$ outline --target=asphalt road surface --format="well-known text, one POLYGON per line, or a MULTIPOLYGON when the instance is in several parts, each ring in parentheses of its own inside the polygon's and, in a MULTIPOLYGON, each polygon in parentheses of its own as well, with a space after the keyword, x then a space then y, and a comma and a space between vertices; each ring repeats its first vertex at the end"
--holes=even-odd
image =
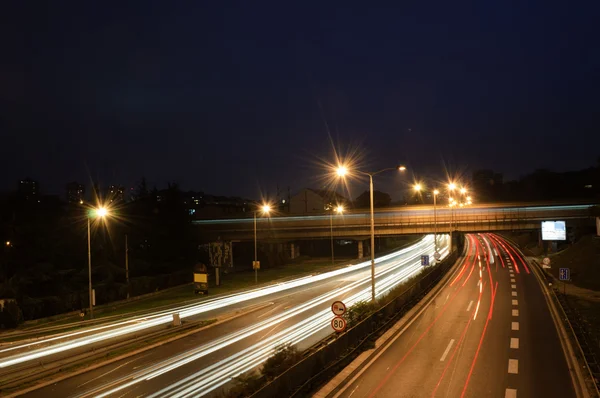
MULTIPOLYGON (((244 315, 233 320, 159 347, 28 393, 27 397, 69 396, 84 397, 101 397, 105 396, 126 397, 154 396, 161 397, 209 396, 217 394, 231 382, 231 378, 242 372, 259 367, 279 344, 290 343, 302 349, 310 346, 332 333, 330 322, 332 316, 330 308, 332 301, 343 300, 348 306, 355 302, 370 299, 370 270, 367 262, 325 274, 317 275, 297 286, 261 295, 245 302, 249 304, 265 303, 265 307, 244 315)), ((380 258, 377 264, 377 292, 379 296, 388 289, 421 271, 420 256, 424 254, 434 255, 433 236, 428 235, 415 245, 380 258)), ((446 236, 437 236, 442 255, 448 254, 448 241, 446 236)))
POLYGON ((527 264, 507 241, 494 234, 467 235, 468 256, 440 293, 419 317, 335 396, 356 398, 369 397, 555 397, 567 398, 576 396, 555 326, 538 282, 527 264))

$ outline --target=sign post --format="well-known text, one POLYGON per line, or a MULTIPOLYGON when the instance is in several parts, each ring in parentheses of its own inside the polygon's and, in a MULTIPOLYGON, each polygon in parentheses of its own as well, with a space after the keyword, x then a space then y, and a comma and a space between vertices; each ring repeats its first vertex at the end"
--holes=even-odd
POLYGON ((563 280, 563 294, 566 295, 566 281, 570 280, 570 268, 560 268, 559 271, 559 278, 562 282, 563 280))
POLYGON ((345 305, 342 301, 336 301, 332 303, 331 309, 332 313, 336 316, 331 320, 331 325, 335 332, 339 334, 345 330, 347 325, 346 320, 342 316, 346 313, 347 309, 345 305))
POLYGON ((421 265, 424 266, 429 266, 429 255, 421 255, 421 265))

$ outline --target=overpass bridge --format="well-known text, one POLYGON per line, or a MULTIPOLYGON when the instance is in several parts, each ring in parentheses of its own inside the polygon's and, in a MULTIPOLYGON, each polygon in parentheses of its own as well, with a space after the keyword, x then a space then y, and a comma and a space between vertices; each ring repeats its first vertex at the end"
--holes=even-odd
MULTIPOLYGON (((566 220, 568 227, 579 225, 593 225, 595 218, 593 211, 594 203, 582 204, 530 204, 526 205, 512 204, 478 205, 465 208, 451 208, 438 206, 435 217, 433 206, 409 206, 394 208, 380 209, 375 212, 375 234, 379 237, 391 235, 434 233, 437 227, 437 233, 447 233, 451 231, 474 232, 508 230, 532 230, 541 228, 541 221, 566 220)), ((286 242, 297 240, 328 238, 346 239, 363 240, 370 236, 370 215, 368 211, 353 211, 341 215, 333 214, 264 217, 257 218, 257 238, 262 241, 277 242, 286 242)), ((241 241, 254 239, 254 217, 229 219, 196 220, 192 223, 198 227, 201 238, 207 240, 241 241)))

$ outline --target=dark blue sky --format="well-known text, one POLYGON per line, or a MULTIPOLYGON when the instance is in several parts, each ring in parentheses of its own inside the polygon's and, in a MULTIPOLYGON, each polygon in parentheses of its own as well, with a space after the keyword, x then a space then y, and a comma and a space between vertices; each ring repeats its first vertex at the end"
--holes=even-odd
MULTIPOLYGON (((282 2, 58 2, 2 5, 0 29, 0 103, 1 107, 0 190, 12 189, 18 179, 27 175, 40 181, 45 192, 62 193, 65 182, 76 180, 88 183, 90 175, 105 184, 116 183, 132 186, 142 175, 159 187, 176 180, 186 189, 196 189, 217 194, 255 196, 260 189, 274 193, 275 183, 295 189, 319 185, 317 159, 333 158, 328 130, 338 147, 359 149, 366 168, 374 169, 406 162, 417 175, 444 173, 444 165, 466 173, 479 168, 491 168, 512 179, 540 167, 559 171, 593 166, 600 151, 600 94, 599 2, 575 3, 532 1, 417 2, 393 7, 368 7, 346 3, 339 7, 321 2, 292 5, 282 2)), ((382 178, 382 189, 395 193, 395 178, 382 178)))

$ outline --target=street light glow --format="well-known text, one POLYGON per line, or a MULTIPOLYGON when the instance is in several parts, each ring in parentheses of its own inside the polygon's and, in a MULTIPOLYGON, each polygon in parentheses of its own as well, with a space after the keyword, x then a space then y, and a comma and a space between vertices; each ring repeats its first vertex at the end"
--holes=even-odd
POLYGON ((11 242, 9 241, 7 241, 5 242, 6 246, 10 246, 11 242))
POLYGON ((337 206, 335 210, 338 214, 341 214, 344 210, 343 206, 339 205, 341 206, 337 206))
POLYGON ((422 187, 420 183, 416 183, 414 186, 414 190, 418 192, 420 192, 422 188, 422 187))
POLYGON ((438 189, 434 189, 433 193, 434 195, 438 195, 439 194, 439 190, 438 189))
POLYGON ((402 172, 405 171, 406 171, 406 167, 404 165, 400 165, 399 167, 398 165, 398 170, 402 172))
POLYGON ((266 214, 270 212, 271 210, 271 206, 267 204, 266 204, 262 206, 262 212, 266 214))
POLYGON ((344 177, 348 172, 347 167, 340 165, 337 169, 336 171, 338 176, 340 177, 344 177))
POLYGON ((99 208, 95 210, 97 216, 101 218, 107 216, 108 214, 108 210, 106 208, 102 207, 99 208))
POLYGON ((456 184, 452 182, 448 184, 448 188, 451 192, 452 191, 456 188, 456 184))
POLYGON ((467 201, 471 202, 469 201, 471 201, 471 197, 469 196, 466 197, 467 201))
POLYGON ((461 194, 466 194, 467 190, 466 188, 462 187, 460 190, 461 194))

